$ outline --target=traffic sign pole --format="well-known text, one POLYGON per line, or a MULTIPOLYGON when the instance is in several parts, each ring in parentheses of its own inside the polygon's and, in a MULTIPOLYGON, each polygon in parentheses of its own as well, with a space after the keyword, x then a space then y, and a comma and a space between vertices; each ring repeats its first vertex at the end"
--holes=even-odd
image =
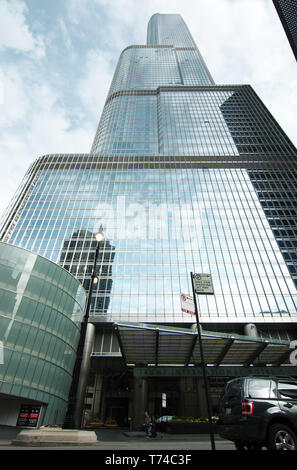
POLYGON ((210 434, 211 446, 212 450, 216 450, 215 447, 215 443, 212 423, 211 419, 211 415, 209 388, 208 380, 206 370, 206 364, 205 364, 203 348, 201 335, 200 324, 199 320, 197 303, 196 294, 194 283, 194 276, 191 271, 191 278, 194 304, 195 308, 195 313, 197 326, 197 330, 199 342, 201 362, 201 364, 203 375, 205 389, 205 393, 207 406, 208 417, 210 429, 210 434))

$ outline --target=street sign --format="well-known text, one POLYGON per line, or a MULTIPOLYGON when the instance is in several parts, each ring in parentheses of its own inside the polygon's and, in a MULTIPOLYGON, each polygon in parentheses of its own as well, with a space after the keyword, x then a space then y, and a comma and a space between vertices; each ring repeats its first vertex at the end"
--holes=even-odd
POLYGON ((182 293, 180 295, 181 304, 181 308, 182 312, 193 315, 195 315, 195 308, 194 304, 193 297, 190 296, 182 293))
POLYGON ((207 294, 211 295, 214 294, 213 284, 212 282, 212 278, 210 274, 193 274, 193 278, 195 291, 196 294, 207 294))

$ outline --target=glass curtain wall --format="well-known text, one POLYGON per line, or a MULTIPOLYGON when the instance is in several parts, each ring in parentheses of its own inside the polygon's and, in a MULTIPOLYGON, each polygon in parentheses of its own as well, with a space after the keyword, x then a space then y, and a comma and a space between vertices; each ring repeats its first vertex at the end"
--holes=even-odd
POLYGON ((102 223, 106 239, 104 250, 99 256, 98 271, 101 281, 95 286, 91 313, 98 321, 109 322, 120 320, 151 322, 176 322, 193 323, 193 317, 181 312, 180 293, 191 293, 190 272, 205 272, 213 275, 215 296, 199 297, 199 308, 203 322, 295 322, 297 297, 293 271, 296 267, 293 255, 297 238, 294 229, 296 213, 280 213, 280 209, 294 211, 297 203, 296 184, 296 149, 257 96, 249 86, 216 86, 182 18, 178 15, 157 15, 149 21, 147 45, 127 47, 120 57, 90 153, 82 155, 51 155, 40 158, 29 170, 23 184, 3 220, 1 236, 4 241, 35 251, 65 267, 87 287, 95 250, 92 237, 102 223), (284 177, 290 180, 290 197, 285 196, 284 177), (290 220, 290 232, 284 233, 286 220, 290 220), (264 170, 268 181, 260 179, 264 170))
MULTIPOLYGON (((9 242, 37 252, 62 265, 87 286, 95 251, 92 235, 96 232, 99 223, 103 223, 106 239, 104 251, 99 257, 98 271, 101 275, 101 283, 95 286, 92 313, 103 321, 123 320, 159 322, 191 322, 189 316, 181 313, 179 293, 191 293, 189 277, 191 271, 212 273, 216 296, 198 299, 203 321, 252 321, 273 318, 294 318, 296 311, 296 290, 289 271, 246 169, 234 168, 163 168, 136 168, 138 164, 132 165, 132 169, 100 169, 100 157, 76 156, 77 163, 67 170, 43 168, 50 165, 41 161, 34 188, 11 237, 9 242)), ((70 162, 74 158, 63 156, 63 163, 70 162)), ((55 162, 61 159, 52 157, 55 162)))

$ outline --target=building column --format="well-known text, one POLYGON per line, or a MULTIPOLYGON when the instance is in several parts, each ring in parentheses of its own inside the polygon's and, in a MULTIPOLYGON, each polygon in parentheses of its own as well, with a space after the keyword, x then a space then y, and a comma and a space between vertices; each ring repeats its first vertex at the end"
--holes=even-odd
POLYGON ((198 413, 199 417, 207 417, 208 415, 207 405, 205 391, 205 386, 203 378, 199 377, 197 377, 197 388, 198 408, 198 413))
POLYGON ((93 417, 98 417, 103 418, 100 415, 101 401, 103 397, 103 377, 100 373, 96 373, 95 382, 94 392, 93 409, 93 417))
POLYGON ((259 336, 258 333, 257 328, 255 324, 246 324, 244 327, 244 333, 245 335, 257 338, 259 336))
POLYGON ((76 400, 76 405, 74 414, 74 418, 76 426, 81 427, 82 421, 82 415, 84 407, 85 398, 88 380, 90 368, 91 356, 93 349, 94 342, 95 336, 95 325, 91 323, 88 323, 86 331, 85 341, 80 371, 80 374, 78 386, 76 400))
POLYGON ((197 388, 196 377, 180 377, 180 394, 181 398, 179 407, 180 411, 179 414, 182 416, 191 416, 198 417, 200 416, 199 412, 198 399, 198 393, 197 388))
POLYGON ((133 429, 137 429, 143 425, 144 421, 144 414, 147 409, 148 391, 148 383, 146 378, 138 377, 134 377, 134 394, 133 407, 134 411, 133 416, 133 429))

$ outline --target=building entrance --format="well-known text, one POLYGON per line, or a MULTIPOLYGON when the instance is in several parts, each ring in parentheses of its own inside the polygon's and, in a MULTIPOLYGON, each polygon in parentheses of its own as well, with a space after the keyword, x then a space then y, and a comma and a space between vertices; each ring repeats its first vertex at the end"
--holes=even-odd
POLYGON ((152 410, 150 410, 152 414, 156 416, 171 415, 179 415, 181 407, 180 404, 180 400, 181 396, 179 379, 173 378, 160 378, 160 380, 152 379, 150 382, 150 386, 148 392, 148 400, 151 405, 152 410))
POLYGON ((111 421, 116 423, 117 426, 122 427, 128 427, 128 414, 129 400, 126 398, 106 398, 106 422, 111 421))

